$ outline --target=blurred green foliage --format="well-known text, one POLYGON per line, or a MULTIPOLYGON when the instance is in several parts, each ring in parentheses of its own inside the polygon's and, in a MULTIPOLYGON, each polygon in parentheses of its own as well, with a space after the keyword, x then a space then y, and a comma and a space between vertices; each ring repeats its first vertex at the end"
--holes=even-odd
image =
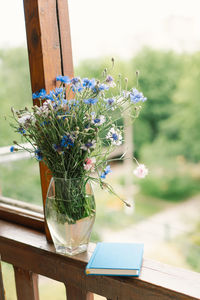
POLYGON ((196 225, 196 228, 191 232, 181 236, 178 239, 178 243, 186 258, 186 260, 194 271, 199 272, 200 272, 200 224, 199 221, 196 225))
MULTIPOLYGON (((188 160, 195 162, 199 160, 200 156, 200 120, 199 116, 200 112, 200 103, 199 99, 200 91, 199 81, 200 77, 200 53, 179 55, 171 51, 162 51, 145 48, 131 59, 127 61, 117 59, 113 71, 110 58, 102 58, 98 60, 85 60, 78 65, 75 71, 76 75, 83 77, 89 77, 102 78, 102 73, 105 67, 112 73, 116 80, 118 80, 118 74, 121 73, 122 82, 126 76, 129 78, 129 88, 133 86, 137 86, 135 72, 139 70, 139 81, 138 88, 147 96, 148 100, 145 104, 140 116, 134 126, 134 136, 136 156, 144 158, 151 162, 156 161, 158 152, 160 158, 165 160, 171 156, 183 155, 188 160)), ((27 52, 25 48, 18 48, 14 49, 0 49, 0 100, 1 104, 0 121, 0 146, 11 144, 15 136, 8 124, 11 106, 18 108, 31 105, 31 93, 27 52), (8 120, 4 121, 6 115, 8 120)))
POLYGON ((195 180, 191 177, 187 175, 183 176, 171 174, 170 175, 164 176, 160 176, 154 177, 150 176, 148 177, 144 180, 139 182, 140 187, 143 194, 146 195, 174 202, 182 201, 200 192, 200 185, 198 180, 195 180))
POLYGON ((12 144, 13 139, 16 139, 16 135, 13 130, 9 125, 9 116, 11 116, 11 107, 18 109, 22 108, 25 106, 29 106, 32 104, 32 100, 30 84, 30 80, 28 60, 27 51, 25 48, 12 48, 10 49, 0 49, 0 101, 1 105, 0 116, 0 146, 6 146, 12 144))

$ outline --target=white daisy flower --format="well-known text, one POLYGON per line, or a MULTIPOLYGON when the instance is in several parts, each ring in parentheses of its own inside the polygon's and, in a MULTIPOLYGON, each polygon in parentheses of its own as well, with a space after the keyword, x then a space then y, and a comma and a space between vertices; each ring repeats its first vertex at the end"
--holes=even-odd
POLYGON ((117 145, 118 146, 122 144, 122 136, 120 130, 114 127, 112 127, 109 131, 106 137, 106 138, 110 140, 113 145, 117 145))

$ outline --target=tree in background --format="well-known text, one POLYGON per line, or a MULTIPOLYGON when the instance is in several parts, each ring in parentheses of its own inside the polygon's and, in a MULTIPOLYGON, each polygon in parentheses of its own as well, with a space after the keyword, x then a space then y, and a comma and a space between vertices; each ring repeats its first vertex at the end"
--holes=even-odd
POLYGON ((148 99, 147 103, 142 111, 139 119, 134 128, 134 132, 135 148, 137 152, 138 156, 142 146, 153 143, 160 134, 160 125, 162 121, 167 120, 173 113, 173 101, 172 99, 177 87, 183 68, 183 63, 182 56, 170 51, 169 52, 145 48, 133 58, 131 62, 131 69, 133 73, 137 69, 139 72, 139 87, 148 99))
POLYGON ((175 92, 173 98, 174 110, 167 122, 163 122, 160 132, 161 135, 164 134, 170 142, 174 141, 174 145, 177 153, 177 155, 182 155, 188 160, 194 162, 200 161, 200 84, 199 86, 200 78, 200 52, 194 54, 187 57, 184 62, 184 69, 182 73, 175 92))

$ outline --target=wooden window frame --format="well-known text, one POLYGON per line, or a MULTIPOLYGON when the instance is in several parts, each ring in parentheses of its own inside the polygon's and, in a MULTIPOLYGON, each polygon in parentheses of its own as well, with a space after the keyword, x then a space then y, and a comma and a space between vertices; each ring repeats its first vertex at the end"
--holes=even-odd
MULTIPOLYGON (((74 73, 73 66, 71 40, 69 19, 68 2, 67 0, 24 0, 24 10, 26 31, 28 51, 31 83, 32 92, 35 92, 43 88, 48 92, 57 86, 55 79, 57 75, 66 75, 72 77, 74 73)), ((16 206, 13 206, 13 201, 7 200, 7 204, 2 200, 0 204, 0 218, 11 221, 30 227, 37 229, 46 233, 47 240, 51 241, 51 239, 49 231, 43 215, 35 212, 31 209, 31 205, 28 210, 23 208, 23 204, 16 209, 16 206)), ((40 163, 40 173, 43 204, 43 209, 45 206, 46 196, 48 187, 51 177, 46 166, 42 163, 40 163)), ((38 100, 33 100, 33 105, 40 105, 38 100)))

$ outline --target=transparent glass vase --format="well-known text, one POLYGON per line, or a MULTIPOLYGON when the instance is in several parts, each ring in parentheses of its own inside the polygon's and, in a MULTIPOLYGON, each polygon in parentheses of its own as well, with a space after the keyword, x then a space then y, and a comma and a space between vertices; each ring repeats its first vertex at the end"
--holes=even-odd
POLYGON ((83 178, 68 179, 52 177, 48 190, 45 209, 45 217, 57 252, 66 255, 74 255, 86 251, 95 219, 95 202, 92 188, 90 183, 83 178))

